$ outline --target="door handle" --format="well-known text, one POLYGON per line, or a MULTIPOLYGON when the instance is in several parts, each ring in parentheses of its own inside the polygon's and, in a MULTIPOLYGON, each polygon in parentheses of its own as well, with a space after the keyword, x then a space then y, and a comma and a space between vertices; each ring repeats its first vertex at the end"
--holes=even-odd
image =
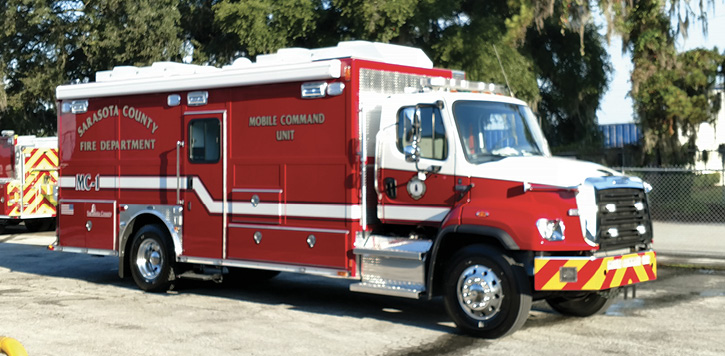
POLYGON ((455 191, 459 193, 458 198, 457 200, 461 200, 475 185, 476 184, 472 183, 467 185, 460 184, 456 184, 454 187, 455 191))

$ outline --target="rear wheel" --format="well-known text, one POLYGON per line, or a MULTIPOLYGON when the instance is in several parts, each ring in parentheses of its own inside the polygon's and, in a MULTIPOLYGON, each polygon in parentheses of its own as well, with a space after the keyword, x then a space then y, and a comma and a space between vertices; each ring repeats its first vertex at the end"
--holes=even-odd
POLYGON ((145 225, 136 234, 133 241, 129 263, 134 281, 142 290, 152 292, 167 291, 175 278, 175 274, 173 268, 173 256, 167 232, 157 225, 145 225))
POLYGON ((547 303, 556 311, 564 315, 582 317, 586 317, 605 312, 611 305, 616 297, 617 292, 606 291, 604 292, 590 292, 552 297, 546 299, 547 303))
POLYGON ((525 322, 531 307, 531 294, 527 276, 523 268, 516 266, 511 258, 505 255, 498 249, 482 245, 473 245, 460 250, 452 259, 446 274, 444 302, 446 310, 459 329, 468 334, 486 338, 497 338, 505 336, 519 329, 525 322))

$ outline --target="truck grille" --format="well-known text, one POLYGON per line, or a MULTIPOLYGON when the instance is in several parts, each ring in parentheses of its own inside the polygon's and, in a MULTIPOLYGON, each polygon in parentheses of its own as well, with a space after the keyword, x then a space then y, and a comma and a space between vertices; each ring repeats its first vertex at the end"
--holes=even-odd
POLYGON ((646 195, 642 189, 606 189, 597 191, 597 203, 598 207, 597 220, 598 231, 597 232, 600 248, 605 249, 628 247, 649 243, 652 239, 652 227, 646 195))

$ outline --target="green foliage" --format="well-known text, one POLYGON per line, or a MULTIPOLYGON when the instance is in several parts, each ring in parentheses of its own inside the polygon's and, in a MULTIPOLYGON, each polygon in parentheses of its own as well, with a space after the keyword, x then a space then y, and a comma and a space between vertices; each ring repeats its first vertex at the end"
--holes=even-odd
POLYGON ((218 3, 213 6, 215 24, 222 32, 236 36, 241 54, 249 56, 273 52, 282 47, 286 47, 315 30, 316 26, 316 16, 314 2, 307 0, 242 0, 238 2, 224 1, 218 3))
MULTIPOLYGON (((634 65, 631 95, 634 101, 636 114, 645 132, 645 143, 646 163, 660 166, 688 164, 692 162, 697 149, 694 143, 696 138, 696 129, 701 123, 713 121, 720 106, 720 100, 713 92, 719 67, 725 58, 715 50, 698 49, 679 54, 675 52, 674 41, 675 32, 671 28, 670 17, 664 13, 663 0, 638 0, 625 15, 621 27, 626 33, 625 42, 632 53, 634 65), (681 135, 686 135, 685 144, 682 143, 681 135)), ((677 7, 678 2, 674 0, 670 7, 677 7)))
MULTIPOLYGON (((601 37, 591 23, 590 10, 595 4, 586 0, 517 0, 495 1, 463 0, 144 0, 131 1, 114 0, 5 0, 0 2, 3 19, 0 54, 0 69, 6 84, 0 92, 0 126, 13 128, 20 133, 51 134, 55 129, 54 89, 57 85, 75 80, 92 81, 95 72, 119 65, 147 65, 155 61, 191 59, 196 63, 224 65, 236 57, 271 53, 283 47, 314 47, 331 46, 342 40, 362 39, 418 46, 427 52, 437 66, 465 70, 470 80, 503 83, 507 81, 516 95, 538 109, 553 147, 597 147, 600 141, 595 119, 610 68, 601 37)), ((663 11, 662 0, 639 0, 631 2, 605 0, 595 3, 608 20, 608 31, 616 30, 623 34, 628 48, 634 55, 633 92, 639 118, 648 132, 649 141, 662 152, 684 152, 675 133, 681 130, 688 132, 716 109, 709 91, 714 77, 712 64, 723 60, 714 52, 703 51, 676 57, 674 50, 669 18, 663 11)))
POLYGON ((337 0, 332 2, 333 6, 337 8, 344 23, 348 33, 357 38, 376 41, 389 42, 400 35, 400 30, 415 13, 418 0, 401 0, 397 1, 375 0, 337 0))
POLYGON ((708 174, 702 174, 696 175, 693 181, 693 188, 701 188, 712 187, 719 183, 721 178, 719 173, 710 173, 708 174))
POLYGON ((179 26, 180 14, 176 7, 176 0, 137 0, 133 1, 113 0, 96 0, 76 9, 79 13, 79 17, 75 22, 83 30, 83 35, 77 37, 78 54, 82 57, 87 66, 85 77, 92 79, 94 71, 108 69, 118 65, 147 65, 155 61, 172 60, 180 60, 183 55, 179 26))
POLYGON ((159 60, 179 60, 183 53, 178 25, 180 17, 173 0, 142 0, 130 2, 118 0, 74 1, 25 0, 8 0, 0 2, 0 10, 4 19, 0 40, 0 64, 4 75, 7 106, 0 114, 0 127, 14 129, 18 134, 54 135, 56 123, 54 94, 56 86, 73 80, 90 81, 96 71, 109 69, 115 65, 146 65, 159 60))
POLYGON ((602 39, 594 25, 588 25, 582 35, 586 52, 582 57, 580 41, 582 37, 570 30, 563 30, 552 18, 544 22, 541 32, 530 28, 527 36, 526 47, 533 57, 536 64, 542 100, 538 107, 539 113, 543 119, 542 127, 553 149, 568 147, 576 151, 600 149, 602 144, 601 132, 598 128, 596 115, 599 103, 607 87, 608 75, 611 70, 608 55, 602 45, 602 39))

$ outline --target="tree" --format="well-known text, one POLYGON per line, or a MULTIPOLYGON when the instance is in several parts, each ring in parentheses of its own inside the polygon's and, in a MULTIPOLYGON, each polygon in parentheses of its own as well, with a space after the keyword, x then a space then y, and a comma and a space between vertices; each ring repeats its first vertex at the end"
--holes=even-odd
MULTIPOLYGON (((712 94, 719 66, 723 63, 723 57, 715 50, 696 50, 678 54, 675 49, 674 42, 675 32, 661 0, 638 0, 626 15, 620 26, 627 35, 625 39, 626 48, 632 52, 634 67, 632 74, 632 88, 631 95, 635 104, 635 113, 645 133, 644 149, 646 156, 646 163, 658 165, 681 165, 690 163, 694 160, 696 129, 700 123, 713 121, 721 103, 712 94), (685 134, 686 142, 681 144, 680 134, 685 134)), ((670 6, 676 6, 678 2, 674 1, 670 6)))
POLYGON ((61 17, 62 9, 52 1, 36 0, 11 0, 0 2, 3 19, 3 30, 0 34, 0 43, 4 43, 0 50, 0 62, 5 83, 4 97, 7 101, 7 105, 1 113, 0 120, 0 127, 14 130, 18 133, 34 132, 43 135, 51 134, 55 131, 54 96, 54 83, 60 83, 63 77, 63 70, 56 64, 65 62, 67 58, 62 51, 67 44, 66 27, 61 17))
POLYGON ((585 18, 573 0, 484 2, 473 0, 409 0, 393 1, 371 0, 220 0, 150 1, 92 0, 88 1, 8 0, 1 3, 6 14, 3 38, 8 45, 0 51, 0 63, 5 73, 8 108, 2 114, 3 126, 14 126, 18 132, 50 133, 55 122, 53 92, 57 85, 72 80, 91 81, 95 72, 119 65, 147 65, 158 60, 181 60, 192 56, 194 62, 222 65, 241 55, 250 57, 273 52, 282 47, 298 46, 311 48, 334 45, 340 40, 361 39, 418 46, 426 50, 437 66, 464 69, 472 80, 503 83, 508 82, 515 94, 535 107, 539 104, 551 123, 547 129, 567 131, 555 136, 563 144, 586 137, 592 130, 585 130, 597 108, 601 90, 606 84, 606 57, 602 57, 601 42, 593 28, 587 29, 585 18), (577 47, 575 40, 577 31, 586 35, 577 47), (582 52, 583 45, 591 48, 591 52, 582 52))
POLYGON ((54 133, 56 124, 55 103, 55 87, 73 80, 84 82, 92 80, 95 72, 110 69, 116 65, 147 65, 158 60, 179 60, 184 55, 178 24, 180 16, 173 0, 144 0, 129 2, 118 0, 72 1, 28 0, 8 0, 0 2, 4 19, 0 42, 4 44, 0 50, 0 64, 4 73, 7 107, 0 114, 0 127, 13 129, 20 134, 50 135, 54 133))

